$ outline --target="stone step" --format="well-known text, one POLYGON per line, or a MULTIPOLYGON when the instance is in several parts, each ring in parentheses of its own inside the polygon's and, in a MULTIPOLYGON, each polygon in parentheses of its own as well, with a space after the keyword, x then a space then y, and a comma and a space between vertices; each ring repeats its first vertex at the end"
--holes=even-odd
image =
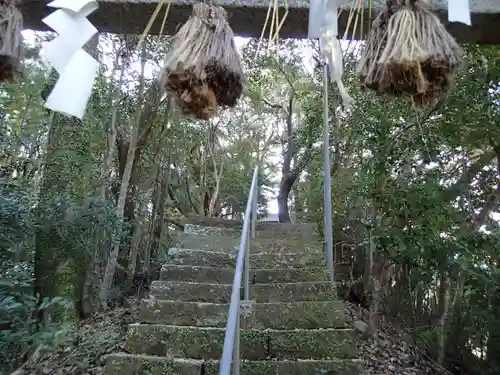
MULTIPOLYGON (((290 302, 313 301, 333 301, 337 300, 337 285, 330 282, 300 282, 298 283, 253 284, 249 286, 250 299, 260 302, 290 302)), ((150 294, 157 299, 193 302, 230 303, 232 284, 216 284, 183 282, 161 281, 154 281, 150 287, 150 294)))
MULTIPOLYGON (((316 232, 318 228, 317 223, 282 223, 276 222, 256 221, 256 230, 261 231, 273 231, 276 233, 286 233, 292 231, 301 231, 316 232)), ((204 226, 239 229, 241 230, 243 224, 243 220, 237 220, 218 218, 200 216, 200 215, 189 214, 185 224, 192 224, 204 226)))
MULTIPOLYGON (((282 252, 262 252, 258 253, 250 253, 250 269, 284 268, 317 267, 326 267, 326 261, 322 252, 304 253, 305 254, 282 252)), ((216 267, 223 267, 234 268, 236 263, 237 254, 229 254, 225 252, 208 251, 177 248, 169 248, 167 258, 167 263, 171 264, 188 265, 194 265, 216 267)))
MULTIPOLYGON (((251 360, 263 360, 272 358, 281 359, 353 359, 356 355, 355 335, 353 329, 328 329, 306 330, 302 329, 288 330, 267 330, 240 330, 240 348, 241 358, 251 360)), ((219 359, 222 354, 225 332, 225 328, 203 327, 193 327, 151 324, 131 324, 128 328, 124 350, 132 353, 182 358, 203 359, 219 359)))
MULTIPOLYGON (((213 267, 182 265, 171 265, 167 264, 162 266, 160 275, 160 279, 166 281, 179 281, 209 283, 218 283, 229 284, 233 282, 235 269, 220 267, 213 267)), ((328 269, 325 267, 315 267, 313 268, 297 268, 275 269, 257 269, 249 271, 250 283, 254 284, 259 283, 275 283, 298 282, 328 281, 328 269)))
POLYGON ((186 359, 173 359, 169 357, 164 357, 123 353, 114 353, 106 357, 106 362, 104 371, 104 375, 202 375, 204 365, 204 361, 200 360, 186 359))
MULTIPOLYGON (((344 359, 316 360, 307 359, 298 361, 290 360, 246 361, 242 361, 240 367, 240 375, 331 375, 364 375, 364 364, 362 360, 356 359, 344 359)), ((206 361, 203 375, 219 375, 220 363, 217 361, 206 361)))
MULTIPOLYGON (((341 301, 313 301, 285 303, 254 303, 250 301, 242 301, 242 325, 247 329, 290 329, 346 328, 350 326, 350 322, 346 317, 344 305, 341 301)), ((224 304, 192 302, 183 302, 151 299, 143 301, 138 315, 141 323, 168 324, 183 326, 206 326, 222 328, 226 327, 228 315, 229 304, 224 304)))
MULTIPOLYGON (((174 359, 170 357, 149 356, 123 353, 117 353, 106 356, 106 363, 104 375, 219 375, 220 365, 218 361, 185 359, 174 359)), ((316 375, 320 374, 329 375, 364 375, 364 363, 357 359, 348 359, 346 360, 307 360, 295 361, 291 360, 274 361, 270 360, 264 361, 242 361, 240 375, 316 375)))
MULTIPOLYGON (((277 239, 300 240, 321 240, 316 230, 312 230, 312 228, 299 227, 291 225, 292 226, 279 226, 274 230, 256 230, 256 239, 266 238, 267 239, 277 239)), ((214 235, 232 238, 240 238, 242 233, 240 229, 206 226, 193 224, 185 224, 183 232, 188 233, 204 235, 214 235)))
MULTIPOLYGON (((265 238, 257 238, 251 240, 250 253, 296 253, 301 255, 314 253, 315 254, 324 254, 323 243, 319 241, 307 240, 277 239, 265 238)), ((232 253, 237 253, 239 248, 240 238, 230 238, 222 236, 201 234, 183 233, 180 238, 176 246, 178 248, 192 249, 199 250, 232 253)))

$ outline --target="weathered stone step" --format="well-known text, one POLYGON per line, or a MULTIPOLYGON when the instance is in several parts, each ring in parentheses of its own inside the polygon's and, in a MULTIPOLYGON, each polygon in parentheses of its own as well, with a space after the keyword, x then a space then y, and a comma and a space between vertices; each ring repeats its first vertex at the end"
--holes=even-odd
MULTIPOLYGON (((318 227, 316 223, 285 223, 261 221, 256 221, 256 230, 261 231, 273 231, 277 233, 286 233, 292 231, 300 231, 317 232, 318 227)), ((236 220, 201 216, 199 215, 189 214, 185 224, 191 224, 203 226, 238 229, 241 230, 243 226, 243 220, 236 220)))
MULTIPOLYGON (((277 239, 263 238, 251 239, 250 254, 257 253, 297 253, 301 255, 313 253, 318 254, 323 254, 323 243, 319 241, 307 240, 277 239)), ((240 238, 229 238, 224 236, 183 233, 176 247, 181 248, 210 251, 233 253, 237 253, 240 242, 240 238)))
MULTIPOLYGON (((245 313, 244 324, 246 329, 290 329, 341 328, 349 327, 350 323, 346 317, 344 305, 339 301, 307 301, 307 302, 277 303, 261 303, 243 302, 243 304, 249 306, 248 310, 244 308, 245 313)), ((226 327, 229 304, 223 304, 158 300, 145 300, 140 308, 139 318, 142 323, 169 324, 183 326, 206 326, 222 328, 226 327)))
MULTIPOLYGON (((164 357, 121 353, 117 353, 107 356, 104 375, 219 375, 219 361, 184 359, 174 359, 170 357, 164 357)), ((240 375, 316 375, 320 374, 331 375, 364 375, 364 363, 357 359, 348 359, 346 360, 310 360, 292 361, 288 360, 278 361, 242 361, 240 375)))
POLYGON ((114 353, 106 357, 106 363, 104 371, 104 375, 202 375, 204 365, 204 361, 200 360, 186 359, 154 356, 123 353, 114 353))
MULTIPOLYGON (((312 228, 307 227, 303 228, 295 226, 281 226, 274 230, 264 230, 262 231, 256 230, 256 239, 266 238, 267 239, 277 239, 300 240, 321 240, 316 230, 312 230, 312 228)), ((184 232, 187 233, 205 235, 215 235, 230 238, 240 238, 242 232, 240 229, 206 226, 191 224, 186 224, 184 227, 184 232)))
MULTIPOLYGON (((260 302, 290 302, 313 301, 321 301, 336 300, 337 296, 336 285, 330 282, 302 282, 298 283, 251 284, 249 288, 250 299, 260 302)), ((155 281, 151 284, 150 291, 151 295, 158 299, 191 302, 230 303, 232 284, 216 284, 183 282, 161 281, 155 281)))
MULTIPOLYGON (((356 359, 332 359, 330 360, 304 360, 296 361, 292 360, 246 361, 242 361, 240 368, 240 375, 316 375, 320 374, 329 375, 361 375, 365 374, 363 361, 356 359)), ((219 375, 220 365, 218 361, 206 361, 204 371, 204 375, 219 375)))
MULTIPOLYGON (((293 252, 261 252, 259 253, 250 253, 250 269, 282 268, 317 267, 326 267, 326 262, 325 257, 322 252, 303 253, 305 254, 293 252)), ((236 263, 237 253, 230 254, 225 252, 208 251, 178 248, 169 248, 167 258, 167 263, 172 264, 205 266, 234 268, 236 263)))
MULTIPOLYGON (((235 270, 227 267, 213 267, 182 265, 171 265, 167 264, 162 267, 160 275, 160 279, 166 281, 184 281, 189 282, 218 283, 229 284, 233 282, 235 270)), ((315 281, 328 281, 328 269, 325 267, 315 267, 313 268, 297 268, 275 269, 257 269, 249 271, 251 284, 259 283, 310 282, 315 281)))
MULTIPOLYGON (((332 358, 345 359, 351 359, 356 357, 355 336, 353 329, 326 329, 310 330, 297 329, 293 330, 240 330, 240 348, 241 358, 252 360, 263 360, 271 358, 286 359, 328 359, 332 358)), ((222 352, 225 333, 225 328, 203 327, 193 327, 151 324, 130 324, 128 330, 124 350, 132 353, 163 356, 170 356, 180 358, 205 359, 220 359, 222 352)))

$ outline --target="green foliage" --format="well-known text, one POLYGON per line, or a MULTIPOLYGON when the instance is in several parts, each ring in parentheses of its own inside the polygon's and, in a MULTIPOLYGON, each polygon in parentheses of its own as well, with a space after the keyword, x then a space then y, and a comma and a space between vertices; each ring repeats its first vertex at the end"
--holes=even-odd
MULTIPOLYGON (((312 42, 282 41, 279 59, 260 55, 255 58, 256 40, 249 41, 242 52, 247 70, 246 93, 239 105, 209 122, 183 120, 148 75, 144 99, 137 96, 137 53, 123 52, 124 39, 120 36, 104 36, 104 54, 113 65, 102 64, 83 123, 58 116, 51 120, 40 99, 48 69, 35 57, 29 59, 23 83, 0 86, 0 329, 1 371, 10 372, 23 362, 23 357, 41 345, 60 349, 70 341, 80 340, 75 319, 83 317, 81 305, 97 297, 95 290, 88 292, 87 283, 100 281, 112 243, 120 242, 119 268, 112 293, 125 289, 122 269, 147 269, 167 249, 186 216, 192 212, 237 218, 244 210, 254 167, 261 166, 259 213, 264 216, 281 177, 287 141, 287 115, 292 105, 294 158, 300 161, 308 149, 313 151, 292 191, 293 209, 302 209, 303 219, 323 225, 322 85, 319 54, 312 42), (139 140, 127 195, 123 223, 116 217, 116 202, 127 158, 131 129, 139 121, 139 140), (44 277, 35 275, 34 253, 48 261, 45 299, 37 306, 34 288, 44 277), (37 331, 36 316, 44 310, 51 312, 51 322, 37 331), (303 52, 306 48, 312 55, 312 65, 305 67, 303 52), (111 164, 106 172, 104 161, 111 150, 111 164)), ((494 332, 500 332, 500 226, 491 214, 500 212, 498 202, 500 133, 498 103, 500 75, 500 53, 497 47, 466 46, 468 63, 447 98, 434 107, 416 111, 403 100, 386 100, 361 90, 353 71, 357 54, 346 53, 344 81, 356 103, 349 113, 339 111, 335 86, 329 86, 334 242, 346 242, 356 248, 368 248, 367 223, 372 225, 376 260, 388 259, 397 266, 396 282, 383 304, 388 318, 399 320, 413 334, 416 342, 433 357, 445 349, 445 364, 476 368, 479 375, 482 368, 499 366, 492 356, 477 357, 476 351, 499 353, 500 343, 494 332), (443 309, 441 281, 450 279, 450 307, 444 322, 445 348, 440 347, 443 309), (481 217, 484 208, 490 213, 481 217)), ((86 368, 116 337, 83 345, 71 366, 86 368)), ((147 39, 152 48, 148 65, 157 74, 167 43, 147 39)), ((365 256, 349 254, 359 272, 364 268, 365 256)))
POLYGON ((13 371, 19 364, 19 359, 41 346, 50 348, 57 344, 57 332, 68 320, 72 322, 74 314, 70 296, 61 288, 61 296, 37 301, 33 288, 33 237, 36 230, 51 233, 56 246, 63 251, 58 254, 58 262, 61 266, 66 260, 69 268, 61 270, 67 281, 75 283, 91 257, 94 247, 93 240, 97 231, 104 228, 110 237, 109 242, 115 236, 117 227, 113 209, 108 203, 96 198, 90 198, 79 203, 61 199, 52 203, 43 211, 43 215, 35 215, 27 192, 13 185, 0 185, 0 241, 2 245, 0 252, 0 341, 1 364, 0 373, 13 371), (37 326, 37 311, 50 310, 51 323, 42 329, 37 326))

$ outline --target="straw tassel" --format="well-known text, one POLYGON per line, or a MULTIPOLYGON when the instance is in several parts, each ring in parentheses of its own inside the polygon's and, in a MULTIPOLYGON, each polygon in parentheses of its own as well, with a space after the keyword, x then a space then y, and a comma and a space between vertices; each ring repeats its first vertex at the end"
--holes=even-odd
POLYGON ((159 79, 162 86, 171 93, 175 103, 185 116, 206 120, 214 116, 220 107, 234 107, 242 94, 243 88, 243 73, 240 57, 236 49, 233 32, 226 19, 227 13, 222 7, 203 3, 198 3, 193 6, 193 12, 190 18, 181 28, 173 39, 170 51, 166 57, 159 79))
POLYGON ((23 17, 17 6, 19 1, 15 0, 4 0, 0 2, 0 83, 13 81, 21 73, 22 61, 24 56, 23 43, 21 32, 23 28, 23 17))

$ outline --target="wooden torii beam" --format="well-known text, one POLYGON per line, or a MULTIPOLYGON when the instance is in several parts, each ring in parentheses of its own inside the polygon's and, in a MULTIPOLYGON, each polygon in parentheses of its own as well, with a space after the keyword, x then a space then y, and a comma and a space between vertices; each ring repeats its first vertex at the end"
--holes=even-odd
MULTIPOLYGON (((500 0, 470 0, 472 27, 457 23, 447 24, 447 2, 455 0, 427 0, 429 6, 442 20, 458 41, 462 43, 491 44, 500 44, 500 0)), ((99 0, 99 9, 90 16, 89 20, 102 32, 136 34, 141 34, 160 0, 99 0)), ((214 2, 226 8, 231 26, 236 35, 246 37, 259 37, 266 18, 269 0, 214 0, 214 2)), ((288 0, 289 13, 280 33, 280 38, 307 38, 308 23, 309 0, 288 0)), ((43 30, 49 29, 40 21, 54 10, 46 6, 47 0, 22 0, 20 7, 24 17, 24 25, 26 29, 43 30)), ((165 33, 174 35, 178 27, 186 21, 191 12, 191 7, 195 0, 174 0, 168 17, 165 33)), ((343 35, 346 27, 352 0, 340 0, 339 35, 343 35)), ((161 12, 150 32, 154 35, 159 33, 163 12, 161 12)), ((368 12, 368 0, 365 0, 365 9, 363 30, 365 34, 369 27, 368 12)), ((376 13, 381 7, 385 0, 372 0, 372 14, 376 13)), ((284 0, 279 0, 280 10, 280 16, 284 15, 284 0)), ((365 36, 356 35, 356 40, 365 36)))

